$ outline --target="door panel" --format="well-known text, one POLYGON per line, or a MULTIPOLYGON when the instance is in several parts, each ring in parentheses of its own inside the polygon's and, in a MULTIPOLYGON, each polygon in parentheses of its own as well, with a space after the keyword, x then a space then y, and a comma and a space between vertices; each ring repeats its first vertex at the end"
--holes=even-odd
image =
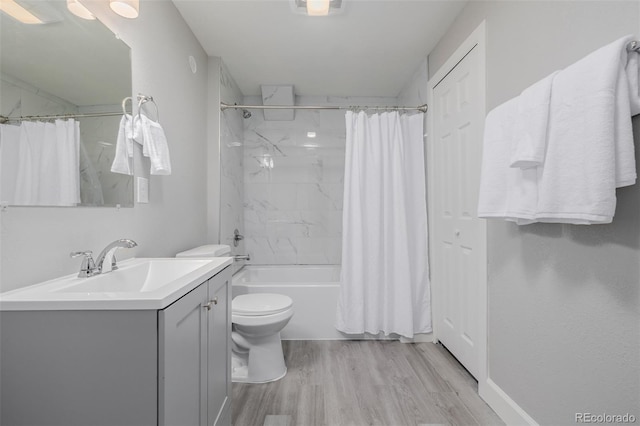
POLYGON ((434 106, 433 159, 434 170, 432 186, 434 190, 434 229, 432 233, 440 252, 434 253, 433 276, 438 289, 441 314, 434 318, 437 337, 476 378, 479 370, 480 355, 477 342, 478 336, 480 284, 481 277, 479 264, 486 261, 479 247, 484 243, 484 224, 481 219, 477 219, 477 205, 480 171, 483 116, 477 112, 484 109, 484 99, 481 100, 479 63, 477 49, 473 49, 437 84, 433 91, 434 106))

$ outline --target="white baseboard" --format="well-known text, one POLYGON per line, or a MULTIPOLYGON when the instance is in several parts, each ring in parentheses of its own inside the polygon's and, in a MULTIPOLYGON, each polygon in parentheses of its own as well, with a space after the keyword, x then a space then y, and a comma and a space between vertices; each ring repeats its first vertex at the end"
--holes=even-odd
POLYGON ((479 383, 479 388, 478 392, 481 397, 496 413, 508 426, 517 425, 521 425, 538 426, 538 423, 530 416, 514 401, 494 382, 488 377, 485 383, 479 383))

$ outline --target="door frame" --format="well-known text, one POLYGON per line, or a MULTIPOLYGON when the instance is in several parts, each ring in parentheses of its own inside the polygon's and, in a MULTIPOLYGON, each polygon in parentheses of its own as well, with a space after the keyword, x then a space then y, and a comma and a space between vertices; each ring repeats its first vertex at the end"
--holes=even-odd
MULTIPOLYGON (((433 140, 431 133, 434 128, 434 112, 438 107, 434 102, 434 89, 472 49, 477 49, 478 55, 480 88, 479 95, 481 99, 478 112, 482 118, 478 130, 480 142, 484 132, 484 119, 486 111, 486 25, 484 19, 473 32, 465 39, 448 59, 428 81, 427 99, 429 107, 427 141, 427 175, 429 228, 434 229, 435 212, 434 207, 436 191, 434 147, 428 140, 433 140)), ((483 395, 488 377, 488 308, 487 285, 487 233, 486 220, 481 220, 478 252, 480 256, 479 269, 480 281, 478 308, 478 337, 479 367, 478 373, 479 393, 483 395)), ((438 283, 431 274, 433 328, 434 343, 438 341, 438 322, 434 319, 439 318, 441 314, 438 305, 440 296, 438 283)), ((429 232, 429 249, 432 265, 437 265, 440 260, 436 254, 437 243, 434 238, 434 232, 429 232)))

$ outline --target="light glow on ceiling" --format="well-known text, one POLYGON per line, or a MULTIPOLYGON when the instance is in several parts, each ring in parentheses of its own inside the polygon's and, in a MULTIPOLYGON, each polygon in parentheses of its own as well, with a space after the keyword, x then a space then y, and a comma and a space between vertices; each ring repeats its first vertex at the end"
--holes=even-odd
POLYGON ((19 22, 26 24, 40 24, 45 23, 24 7, 19 4, 14 0, 0 0, 0 10, 19 22))

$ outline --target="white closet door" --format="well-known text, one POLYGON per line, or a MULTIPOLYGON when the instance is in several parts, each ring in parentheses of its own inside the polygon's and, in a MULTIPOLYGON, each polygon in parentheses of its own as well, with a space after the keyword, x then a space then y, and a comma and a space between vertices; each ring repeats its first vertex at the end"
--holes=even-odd
POLYGON ((481 305, 483 301, 482 284, 487 278, 483 275, 486 268, 486 241, 484 220, 477 218, 477 207, 480 169, 484 103, 483 74, 480 70, 479 49, 474 47, 446 75, 433 89, 433 137, 428 140, 433 144, 431 164, 434 168, 431 181, 433 209, 432 231, 433 277, 437 290, 434 298, 435 310, 434 321, 436 336, 477 379, 482 358, 480 351, 486 350, 479 339, 487 339, 480 327, 485 310, 481 305))

